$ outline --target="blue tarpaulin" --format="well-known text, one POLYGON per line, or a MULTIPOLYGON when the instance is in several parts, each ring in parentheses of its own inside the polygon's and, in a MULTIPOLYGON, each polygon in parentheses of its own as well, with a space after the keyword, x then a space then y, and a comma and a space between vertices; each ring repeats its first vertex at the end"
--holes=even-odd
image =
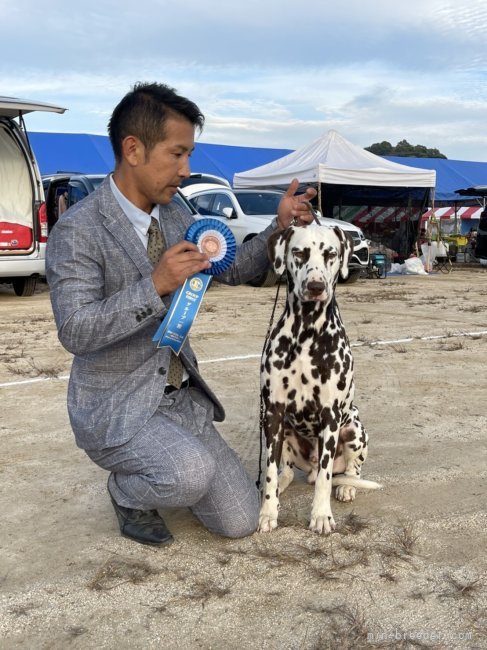
MULTIPOLYGON (((29 137, 37 158, 42 174, 51 174, 60 171, 87 173, 108 173, 114 169, 114 158, 108 137, 99 135, 36 132, 31 132, 29 137)), ((291 153, 291 149, 257 148, 210 144, 197 142, 191 160, 191 168, 192 172, 209 173, 224 177, 231 183, 235 173, 249 170, 268 163, 291 153)), ((386 157, 391 161, 419 168, 436 170, 436 187, 435 196, 436 202, 451 203, 457 201, 464 204, 467 198, 459 196, 455 191, 461 188, 487 184, 487 163, 427 158, 386 157)))
MULTIPOLYGON (((45 175, 63 171, 86 173, 108 173, 114 169, 114 158, 108 136, 81 134, 30 132, 29 138, 37 158, 41 173, 45 175)), ((225 178, 231 183, 235 173, 268 163, 291 152, 289 149, 257 148, 209 144, 197 142, 190 161, 191 171, 217 175, 225 178)))
POLYGON ((435 201, 450 204, 456 201, 461 204, 465 204, 467 198, 456 194, 456 190, 480 185, 487 184, 487 162, 475 162, 454 160, 435 158, 425 158, 393 157, 387 156, 386 158, 391 161, 419 168, 436 170, 436 178, 435 201))
POLYGON ((59 172, 69 172, 101 174, 111 172, 114 167, 114 158, 108 137, 99 135, 34 132, 29 132, 29 139, 36 156, 42 175, 52 174, 59 172))

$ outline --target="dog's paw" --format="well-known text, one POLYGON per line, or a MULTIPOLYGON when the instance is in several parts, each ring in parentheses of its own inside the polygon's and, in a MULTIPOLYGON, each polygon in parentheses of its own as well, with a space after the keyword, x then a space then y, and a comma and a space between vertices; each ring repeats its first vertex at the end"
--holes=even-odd
POLYGON ((260 515, 259 519, 258 532, 262 533, 263 532, 270 532, 276 528, 277 528, 277 516, 273 518, 267 515, 260 515))
POLYGON ((356 488, 352 486, 345 485, 341 485, 336 487, 335 494, 335 498, 340 501, 345 502, 350 502, 355 500, 356 494, 356 488))
POLYGON ((317 533, 326 535, 329 534, 335 530, 336 526, 334 519, 332 515, 326 516, 327 515, 314 517, 312 515, 309 527, 310 530, 317 533))

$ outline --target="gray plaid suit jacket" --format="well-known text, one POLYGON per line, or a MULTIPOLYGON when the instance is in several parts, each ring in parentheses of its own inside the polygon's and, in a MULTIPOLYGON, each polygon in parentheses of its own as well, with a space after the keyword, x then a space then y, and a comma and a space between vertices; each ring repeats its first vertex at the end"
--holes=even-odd
MULTIPOLYGON (((100 449, 121 445, 135 435, 156 411, 164 391, 170 355, 169 348, 157 348, 152 337, 170 305, 171 296, 159 297, 150 276, 153 269, 143 244, 113 195, 108 177, 96 191, 64 213, 53 229, 48 240, 46 260, 46 272, 59 338, 64 347, 74 355, 68 390, 68 412, 78 447, 86 449, 100 449)), ((266 248, 268 235, 276 228, 274 223, 255 238, 240 247, 232 267, 217 279, 228 284, 240 284, 265 271, 268 265, 266 248)), ((181 241, 193 218, 174 202, 160 208, 160 222, 168 247, 181 241)), ((215 420, 222 421, 225 415, 222 405, 199 374, 196 357, 187 338, 180 355, 193 383, 202 389, 214 405, 215 420)))

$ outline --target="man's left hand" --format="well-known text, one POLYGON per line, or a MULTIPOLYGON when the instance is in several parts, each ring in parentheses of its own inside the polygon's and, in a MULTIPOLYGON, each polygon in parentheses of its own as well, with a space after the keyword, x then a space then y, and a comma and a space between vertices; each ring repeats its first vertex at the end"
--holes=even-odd
POLYGON ((292 224, 301 226, 309 224, 314 220, 314 216, 311 211, 307 203, 313 199, 317 193, 314 188, 309 187, 304 194, 296 195, 296 192, 299 186, 299 181, 294 178, 280 202, 278 209, 277 221, 280 228, 284 229, 292 224))

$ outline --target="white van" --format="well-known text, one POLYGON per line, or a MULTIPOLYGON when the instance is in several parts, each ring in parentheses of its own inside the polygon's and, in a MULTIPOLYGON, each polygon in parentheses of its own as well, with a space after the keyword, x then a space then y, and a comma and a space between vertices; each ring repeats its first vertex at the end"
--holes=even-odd
POLYGON ((38 279, 45 276, 45 250, 48 232, 47 216, 45 208, 43 187, 35 156, 30 146, 23 117, 27 113, 35 111, 46 111, 63 113, 66 109, 47 104, 14 98, 0 96, 0 283, 11 283, 17 296, 30 296, 34 293, 38 279))

